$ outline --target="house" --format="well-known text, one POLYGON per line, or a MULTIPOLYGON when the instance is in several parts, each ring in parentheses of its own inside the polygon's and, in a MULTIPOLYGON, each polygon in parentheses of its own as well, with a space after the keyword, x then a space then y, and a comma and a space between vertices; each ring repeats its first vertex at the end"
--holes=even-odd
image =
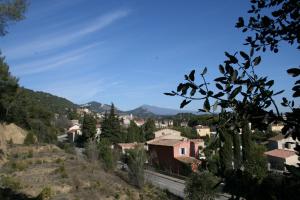
MULTIPOLYGON (((182 139, 169 139, 160 137, 153 140, 147 142, 150 156, 150 162, 152 165, 173 173, 187 175, 191 170, 196 171, 201 163, 199 159, 202 155, 201 156, 201 152, 204 148, 204 142, 202 139, 192 140, 182 137, 182 139)), ((176 134, 175 137, 179 137, 176 134)))
POLYGON ((182 127, 188 127, 188 122, 184 122, 186 121, 180 123, 181 128, 182 127))
POLYGON ((159 138, 163 136, 167 136, 165 138, 167 139, 169 135, 169 139, 175 138, 176 139, 180 138, 181 136, 181 132, 171 129, 165 128, 167 129, 162 129, 155 132, 154 131, 155 138, 159 138))
POLYGON ((101 130, 101 124, 96 124, 96 132, 95 137, 98 142, 100 140, 101 130))
POLYGON ((209 127, 207 126, 198 125, 194 127, 196 129, 197 133, 200 137, 204 137, 208 136, 210 137, 211 132, 209 127))
POLYGON ((273 132, 277 132, 281 133, 281 131, 284 126, 281 124, 273 124, 271 125, 271 129, 273 132))
POLYGON ((130 121, 133 120, 133 115, 131 114, 129 115, 123 115, 119 116, 119 118, 122 123, 125 127, 128 127, 130 125, 130 121))
POLYGON ((145 122, 145 120, 141 119, 138 119, 134 120, 134 121, 138 127, 141 127, 145 122))
POLYGON ((294 138, 290 137, 285 137, 284 135, 280 134, 277 135, 273 137, 268 139, 268 149, 270 150, 277 149, 281 149, 292 150, 296 147, 296 143, 298 143, 299 142, 292 139, 294 138))
POLYGON ((135 143, 119 143, 115 145, 115 149, 116 149, 120 150, 124 155, 126 152, 126 150, 133 149, 137 146, 140 145, 144 145, 141 143, 133 142, 135 143))
POLYGON ((155 123, 155 127, 158 128, 163 128, 172 127, 173 125, 173 120, 163 119, 165 120, 156 120, 155 123))
POLYGON ((68 138, 70 142, 75 142, 78 136, 82 135, 82 133, 81 128, 79 124, 76 124, 72 126, 68 129, 67 133, 68 137, 68 138))
POLYGON ((285 171, 285 165, 292 165, 297 166, 298 160, 298 156, 294 151, 281 149, 273 149, 275 150, 268 151, 264 153, 267 157, 269 164, 269 168, 272 169, 285 171))

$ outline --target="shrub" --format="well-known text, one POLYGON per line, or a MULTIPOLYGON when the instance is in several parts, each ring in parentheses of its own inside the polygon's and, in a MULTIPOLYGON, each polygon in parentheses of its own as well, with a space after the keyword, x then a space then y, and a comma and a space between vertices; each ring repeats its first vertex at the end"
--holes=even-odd
POLYGON ((146 154, 144 149, 143 146, 138 146, 134 149, 128 150, 128 159, 129 177, 130 181, 135 185, 140 188, 142 188, 144 184, 144 166, 146 159, 146 154))
POLYGON ((17 190, 22 188, 21 183, 17 180, 12 177, 8 176, 1 176, 0 181, 0 183, 1 187, 5 188, 9 188, 13 190, 17 190))
POLYGON ((192 173, 187 182, 186 183, 185 192, 187 199, 192 200, 212 200, 216 198, 217 194, 216 186, 218 182, 218 179, 212 173, 208 172, 204 172, 200 174, 196 173, 192 173))
POLYGON ((52 194, 51 195, 52 191, 51 193, 51 188, 49 187, 45 187, 45 189, 44 187, 39 195, 38 194, 37 200, 46 200, 50 199, 52 194))
POLYGON ((33 132, 30 131, 26 136, 24 142, 25 145, 29 145, 34 144, 37 142, 37 139, 33 132))

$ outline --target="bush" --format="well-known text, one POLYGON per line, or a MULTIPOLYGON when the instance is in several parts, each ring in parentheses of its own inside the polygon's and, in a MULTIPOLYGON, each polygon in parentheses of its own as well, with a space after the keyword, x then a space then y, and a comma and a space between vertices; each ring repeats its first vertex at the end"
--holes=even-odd
POLYGON ((136 186, 140 188, 142 188, 144 184, 144 166, 146 159, 146 154, 144 149, 143 146, 136 146, 136 148, 127 151, 128 160, 129 176, 129 180, 136 186))
POLYGON ((217 191, 216 187, 218 183, 218 178, 211 173, 207 171, 200 174, 196 173, 192 173, 186 183, 185 192, 187 199, 192 200, 213 200, 215 199, 217 195, 217 191))
POLYGON ((9 188, 13 190, 17 190, 22 188, 21 183, 12 177, 8 176, 1 176, 0 181, 0 186, 3 188, 9 188))
POLYGON ((37 139, 33 132, 30 131, 26 136, 24 142, 25 145, 29 145, 34 144, 37 142, 37 139))
POLYGON ((52 194, 51 189, 50 187, 45 187, 45 189, 44 187, 39 195, 38 194, 37 200, 47 200, 51 198, 51 192, 52 194))
POLYGON ((111 147, 111 146, 110 142, 106 139, 102 139, 99 144, 98 146, 99 152, 99 156, 101 161, 102 161, 104 169, 107 171, 112 170, 114 170, 116 166, 116 161, 115 153, 111 147))

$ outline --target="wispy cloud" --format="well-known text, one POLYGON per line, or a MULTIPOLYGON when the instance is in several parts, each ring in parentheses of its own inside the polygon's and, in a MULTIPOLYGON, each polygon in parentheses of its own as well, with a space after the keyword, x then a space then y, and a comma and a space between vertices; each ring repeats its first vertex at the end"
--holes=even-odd
POLYGON ((23 63, 15 68, 17 75, 21 76, 22 75, 27 75, 34 74, 46 71, 55 68, 59 67, 77 60, 85 56, 88 52, 90 50, 95 47, 99 45, 101 43, 93 43, 74 50, 70 51, 50 57, 46 59, 40 59, 35 61, 24 63, 23 63))
POLYGON ((110 91, 114 88, 119 86, 122 83, 118 81, 110 81, 109 78, 99 78, 97 75, 91 74, 79 77, 75 79, 69 78, 62 80, 57 80, 45 86, 43 86, 43 90, 50 93, 67 98, 77 103, 82 103, 87 101, 94 100, 98 97, 110 91))
POLYGON ((73 26, 72 28, 67 31, 56 31, 38 38, 23 45, 6 49, 4 49, 5 53, 9 55, 10 59, 19 59, 27 57, 32 56, 34 52, 43 53, 43 52, 66 46, 67 45, 71 44, 88 35, 101 30, 106 27, 120 19, 125 17, 131 12, 128 10, 118 10, 106 14, 101 16, 90 22, 85 23, 80 25, 73 26))

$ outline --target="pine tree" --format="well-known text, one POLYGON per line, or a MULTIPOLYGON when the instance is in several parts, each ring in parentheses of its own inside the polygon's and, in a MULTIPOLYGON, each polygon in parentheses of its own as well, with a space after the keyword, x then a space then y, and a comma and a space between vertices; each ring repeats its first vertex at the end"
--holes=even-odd
POLYGON ((83 119, 82 130, 82 135, 78 138, 77 143, 80 146, 84 146, 89 140, 93 140, 95 138, 96 130, 96 121, 92 115, 86 114, 85 114, 83 119))
POLYGON ((147 121, 145 123, 142 128, 143 130, 144 137, 146 141, 150 140, 154 138, 154 134, 156 127, 155 128, 155 123, 153 119, 147 119, 147 121))
POLYGON ((118 117, 115 113, 115 108, 113 103, 111 106, 110 112, 107 116, 107 114, 105 114, 102 124, 102 129, 101 138, 107 138, 110 142, 115 143, 117 143, 124 142, 124 138, 122 134, 122 131, 119 118, 118 117))
POLYGON ((126 142, 140 142, 144 141, 144 139, 142 131, 140 127, 138 127, 134 121, 130 121, 130 124, 128 128, 127 129, 127 137, 126 142))

